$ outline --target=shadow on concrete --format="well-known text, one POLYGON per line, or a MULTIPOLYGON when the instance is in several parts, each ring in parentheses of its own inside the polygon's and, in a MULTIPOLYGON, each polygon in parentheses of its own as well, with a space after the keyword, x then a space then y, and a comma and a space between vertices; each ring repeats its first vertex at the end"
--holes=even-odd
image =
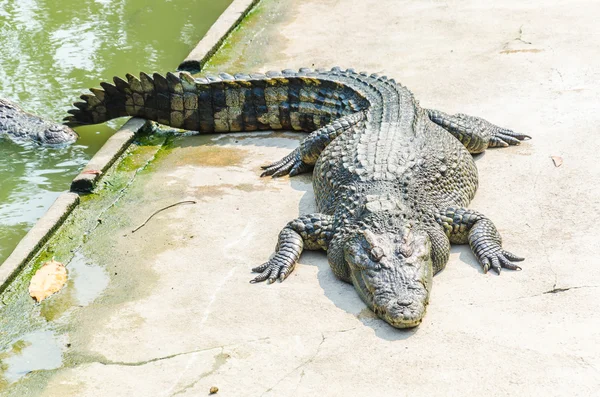
POLYGON ((372 328, 377 336, 383 339, 391 341, 398 340, 403 340, 408 338, 418 331, 418 328, 411 329, 407 330, 397 329, 391 326, 383 320, 379 319, 365 304, 360 298, 353 286, 338 279, 331 270, 324 252, 306 251, 302 254, 301 261, 302 265, 316 266, 318 269, 317 279, 327 298, 337 307, 352 315, 362 322, 366 326, 372 328))
POLYGON ((451 245, 451 254, 455 254, 458 253, 460 261, 468 265, 478 272, 483 274, 483 270, 481 266, 472 252, 469 245, 465 244, 466 245, 451 245))

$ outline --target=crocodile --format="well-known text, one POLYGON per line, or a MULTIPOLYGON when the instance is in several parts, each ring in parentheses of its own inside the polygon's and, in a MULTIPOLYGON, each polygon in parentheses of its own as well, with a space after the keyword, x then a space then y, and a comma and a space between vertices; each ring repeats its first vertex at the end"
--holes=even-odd
POLYGON ((289 155, 263 168, 262 176, 292 176, 311 171, 318 212, 301 216, 289 222, 280 232, 275 253, 269 260, 252 270, 258 274, 251 283, 282 281, 291 274, 304 249, 326 251, 330 267, 338 278, 353 285, 365 304, 381 318, 397 329, 415 327, 423 320, 429 300, 433 275, 441 271, 448 262, 451 244, 469 244, 485 273, 492 269, 499 274, 502 268, 521 270, 515 263, 524 260, 502 248, 501 236, 491 220, 480 212, 467 208, 478 187, 478 173, 472 155, 493 147, 516 145, 531 137, 495 125, 481 118, 462 114, 453 115, 421 107, 408 89, 388 77, 337 68, 329 70, 304 68, 263 74, 222 74, 197 78, 185 73, 126 75, 127 80, 115 77, 114 84, 106 83, 82 96, 65 120, 68 125, 92 124, 123 116, 143 117, 174 127, 206 133, 217 133, 264 130, 289 130, 310 132, 289 155))
POLYGON ((17 105, 7 100, 0 98, 0 137, 4 136, 18 143, 35 142, 39 144, 52 146, 69 144, 75 142, 78 137, 77 133, 67 126, 49 121, 24 111, 17 105))

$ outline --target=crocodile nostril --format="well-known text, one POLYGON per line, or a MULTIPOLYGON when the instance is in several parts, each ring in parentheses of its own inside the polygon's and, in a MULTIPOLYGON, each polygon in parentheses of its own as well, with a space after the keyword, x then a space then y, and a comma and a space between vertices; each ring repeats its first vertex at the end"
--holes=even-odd
POLYGON ((411 300, 404 299, 400 299, 396 301, 396 304, 399 306, 405 307, 410 306, 412 302, 411 300))

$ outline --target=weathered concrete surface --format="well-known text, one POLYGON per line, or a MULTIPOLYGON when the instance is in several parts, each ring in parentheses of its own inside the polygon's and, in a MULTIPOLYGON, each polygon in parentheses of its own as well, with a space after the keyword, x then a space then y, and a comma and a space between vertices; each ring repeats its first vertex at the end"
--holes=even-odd
POLYGON ((64 221, 79 202, 79 196, 74 193, 65 192, 58 197, 43 217, 39 219, 35 226, 30 230, 0 267, 0 292, 4 290, 17 273, 38 251, 41 247, 64 221))
POLYGON ((269 257, 281 227, 295 216, 315 210, 309 176, 272 180, 259 178, 259 165, 282 157, 298 143, 291 135, 240 135, 178 138, 169 150, 162 150, 103 216, 84 250, 88 262, 103 266, 112 281, 94 302, 58 317, 71 346, 64 351, 64 367, 44 374, 37 370, 21 380, 12 395, 75 396, 203 396, 215 385, 222 396, 258 395, 489 396, 512 395, 593 396, 600 386, 600 276, 597 270, 600 213, 598 103, 600 49, 595 41, 600 4, 592 1, 501 2, 493 6, 480 1, 402 2, 309 0, 303 2, 264 0, 209 65, 214 70, 220 62, 231 70, 343 65, 388 74, 411 88, 424 106, 473 114, 532 135, 534 139, 518 147, 490 151, 478 158, 481 186, 472 206, 489 216, 501 230, 506 248, 527 258, 523 271, 484 275, 466 247, 454 248, 448 268, 436 277, 426 321, 415 331, 398 331, 372 316, 351 287, 334 278, 322 253, 306 253, 288 281, 273 285, 248 285, 249 269, 269 257), (181 205, 158 214, 136 233, 130 233, 156 210, 183 200, 196 200, 196 205, 181 205), (562 167, 555 167, 549 156, 561 156, 562 167))

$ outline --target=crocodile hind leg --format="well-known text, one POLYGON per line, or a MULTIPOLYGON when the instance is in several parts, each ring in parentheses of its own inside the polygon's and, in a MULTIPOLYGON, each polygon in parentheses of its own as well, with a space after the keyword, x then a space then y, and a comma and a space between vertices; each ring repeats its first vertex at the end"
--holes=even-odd
POLYGON ((282 159, 269 165, 261 167, 265 170, 261 176, 271 176, 276 177, 288 174, 291 176, 297 175, 311 170, 316 162, 320 154, 331 141, 344 132, 360 124, 365 118, 364 112, 358 112, 340 118, 314 131, 305 138, 296 149, 282 159))
POLYGON ((278 279, 282 281, 292 272, 304 248, 311 250, 327 250, 333 231, 333 216, 317 213, 302 216, 288 223, 280 233, 276 249, 276 253, 270 260, 259 266, 252 269, 251 271, 261 273, 249 282, 256 283, 266 280, 271 283, 278 279))
POLYGON ((501 237, 493 223, 483 215, 476 211, 461 207, 449 207, 439 212, 435 220, 442 226, 451 243, 462 244, 469 243, 472 251, 476 256, 485 273, 492 267, 499 275, 502 267, 513 270, 520 270, 520 267, 511 262, 517 262, 525 260, 503 249, 501 237))
POLYGON ((480 153, 490 147, 505 147, 511 145, 518 145, 522 140, 532 138, 524 134, 516 133, 510 130, 495 125, 481 118, 462 114, 450 115, 436 110, 426 109, 429 119, 436 124, 442 127, 458 139, 467 149, 471 153, 480 153))

